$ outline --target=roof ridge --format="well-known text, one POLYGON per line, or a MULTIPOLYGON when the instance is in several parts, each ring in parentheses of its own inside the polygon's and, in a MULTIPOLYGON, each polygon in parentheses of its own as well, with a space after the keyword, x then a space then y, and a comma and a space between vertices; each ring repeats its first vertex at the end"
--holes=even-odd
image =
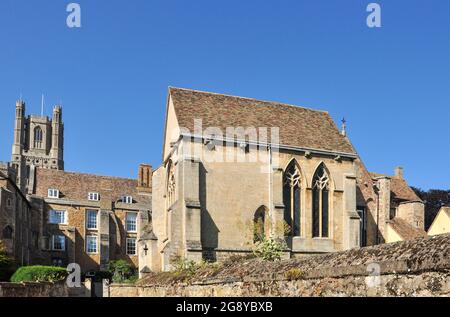
POLYGON ((80 172, 73 171, 59 170, 54 170, 42 168, 38 167, 39 170, 47 172, 47 171, 60 173, 67 174, 78 175, 83 176, 87 176, 104 178, 117 179, 122 180, 133 181, 137 181, 137 179, 133 178, 122 177, 116 176, 112 176, 96 174, 92 173, 80 172))
POLYGON ((329 115, 329 112, 324 110, 315 109, 303 106, 296 105, 285 103, 275 101, 265 100, 255 98, 239 96, 228 94, 218 93, 199 90, 194 89, 184 88, 169 86, 169 93, 171 89, 188 91, 193 92, 215 95, 219 96, 230 97, 247 100, 253 101, 257 101, 261 102, 268 103, 275 105, 279 105, 288 107, 292 107, 297 109, 299 108, 315 112, 320 112, 329 115))

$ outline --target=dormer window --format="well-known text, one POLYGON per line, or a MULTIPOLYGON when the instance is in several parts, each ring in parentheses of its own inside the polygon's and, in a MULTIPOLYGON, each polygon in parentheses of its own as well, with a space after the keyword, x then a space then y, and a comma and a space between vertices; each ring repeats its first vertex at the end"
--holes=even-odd
POLYGON ((88 200, 91 201, 99 201, 99 193, 95 192, 89 192, 88 195, 88 200))
POLYGON ((133 197, 131 196, 125 196, 122 198, 122 202, 126 204, 132 204, 133 202, 133 197))
POLYGON ((59 199, 60 195, 58 194, 60 194, 58 189, 48 189, 48 198, 54 198, 59 199))

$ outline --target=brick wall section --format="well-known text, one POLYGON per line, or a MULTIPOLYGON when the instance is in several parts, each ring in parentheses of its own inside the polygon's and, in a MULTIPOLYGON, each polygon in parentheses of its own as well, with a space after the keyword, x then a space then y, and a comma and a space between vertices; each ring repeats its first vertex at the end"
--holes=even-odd
POLYGON ((450 234, 433 237, 371 247, 324 255, 274 262, 263 262, 259 260, 247 260, 226 266, 206 276, 204 272, 193 277, 189 284, 166 282, 162 283, 161 275, 152 275, 140 281, 137 286, 112 285, 110 291, 111 296, 273 296, 434 296, 450 296, 450 261, 448 257, 450 253, 450 234), (366 283, 368 276, 368 265, 377 262, 380 266, 380 280, 376 287, 371 287, 366 283), (293 269, 299 269, 302 275, 294 280, 288 280, 286 273, 293 269))
MULTIPOLYGON (((113 260, 124 259, 138 268, 138 256, 126 255, 126 238, 139 238, 140 232, 132 233, 126 232, 125 218, 128 212, 138 213, 151 211, 151 180, 137 180, 60 171, 37 168, 36 173, 36 179, 33 197, 34 202, 39 202, 35 207, 41 216, 41 251, 37 257, 36 262, 40 264, 52 265, 52 259, 63 259, 63 264, 74 263, 79 263, 83 272, 100 270, 101 265, 113 260), (62 225, 49 224, 49 210, 66 210, 67 223, 62 225), (52 235, 64 235, 66 239, 66 251, 53 251, 48 248, 52 235), (87 210, 96 210, 99 216, 97 221, 98 229, 89 231, 86 227, 86 218, 87 210), (93 255, 86 252, 86 235, 94 235, 98 237, 98 252, 93 255), (60 199, 47 199, 47 191, 52 188, 60 190, 60 199), (88 201, 88 192, 100 193, 100 201, 88 201), (133 197, 133 204, 124 204, 121 200, 124 195, 133 197), (109 239, 109 247, 102 249, 101 244, 101 239, 109 239), (102 222, 100 213, 108 213, 109 215, 107 223, 102 222)), ((140 166, 139 174, 140 178, 151 175, 151 165, 140 166)))

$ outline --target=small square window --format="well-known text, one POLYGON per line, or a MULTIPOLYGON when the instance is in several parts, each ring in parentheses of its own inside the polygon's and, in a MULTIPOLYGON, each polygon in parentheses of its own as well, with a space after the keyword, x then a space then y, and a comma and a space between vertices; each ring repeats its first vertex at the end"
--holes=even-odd
POLYGON ((65 236, 61 235, 55 235, 53 236, 52 237, 52 250, 57 251, 65 251, 65 236))
POLYGON ((64 260, 60 258, 52 258, 52 265, 55 266, 60 267, 64 267, 64 260))
POLYGON ((65 211, 55 210, 50 210, 49 213, 49 223, 52 224, 66 224, 66 213, 65 211))
POLYGON ((126 230, 129 232, 136 232, 137 230, 137 213, 131 213, 131 212, 126 214, 126 230))
POLYGON ((134 238, 127 238, 126 241, 126 251, 127 255, 136 255, 136 239, 134 238))
POLYGON ((97 229, 97 221, 98 211, 96 210, 87 210, 86 219, 86 228, 89 229, 97 229))
POLYGON ((48 189, 48 198, 59 198, 59 190, 57 189, 48 189))
POLYGON ((87 237, 86 235, 86 252, 89 253, 97 253, 98 251, 98 249, 97 236, 92 235, 88 235, 87 237))
POLYGON ((131 196, 124 196, 122 200, 123 202, 124 203, 129 204, 133 204, 133 197, 131 196))
POLYGON ((99 201, 99 193, 95 192, 89 192, 88 195, 88 200, 93 201, 99 201))

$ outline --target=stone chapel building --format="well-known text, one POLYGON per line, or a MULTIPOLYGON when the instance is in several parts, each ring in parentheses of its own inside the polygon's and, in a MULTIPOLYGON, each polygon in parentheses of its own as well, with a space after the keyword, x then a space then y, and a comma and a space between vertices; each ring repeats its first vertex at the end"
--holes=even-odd
POLYGON ((395 176, 381 175, 368 172, 345 133, 337 128, 327 112, 278 103, 178 88, 169 88, 162 155, 162 165, 153 172, 152 219, 152 230, 141 237, 140 244, 150 250, 139 263, 141 272, 169 270, 176 258, 185 258, 197 261, 204 259, 219 261, 233 254, 251 253, 253 246, 263 237, 272 237, 286 242, 285 257, 293 257, 339 251, 374 244, 389 242, 388 229, 409 232, 407 239, 422 234, 424 225, 424 205, 404 180, 402 169, 397 169, 395 176))
POLYGON ((84 273, 106 270, 111 260, 124 259, 139 269, 140 275, 153 271, 170 270, 177 258, 220 261, 232 255, 251 253, 257 242, 269 237, 285 242, 284 257, 293 257, 339 251, 370 245, 409 239, 424 235, 424 205, 404 179, 402 168, 397 168, 394 176, 370 173, 367 169, 342 128, 340 132, 327 112, 279 103, 178 88, 169 88, 167 102, 161 166, 153 171, 150 165, 140 164, 137 180, 64 171, 64 126, 61 106, 55 106, 52 118, 25 115, 25 102, 17 102, 13 145, 11 162, 0 164, 0 238, 19 264, 65 265, 77 262, 84 273))

